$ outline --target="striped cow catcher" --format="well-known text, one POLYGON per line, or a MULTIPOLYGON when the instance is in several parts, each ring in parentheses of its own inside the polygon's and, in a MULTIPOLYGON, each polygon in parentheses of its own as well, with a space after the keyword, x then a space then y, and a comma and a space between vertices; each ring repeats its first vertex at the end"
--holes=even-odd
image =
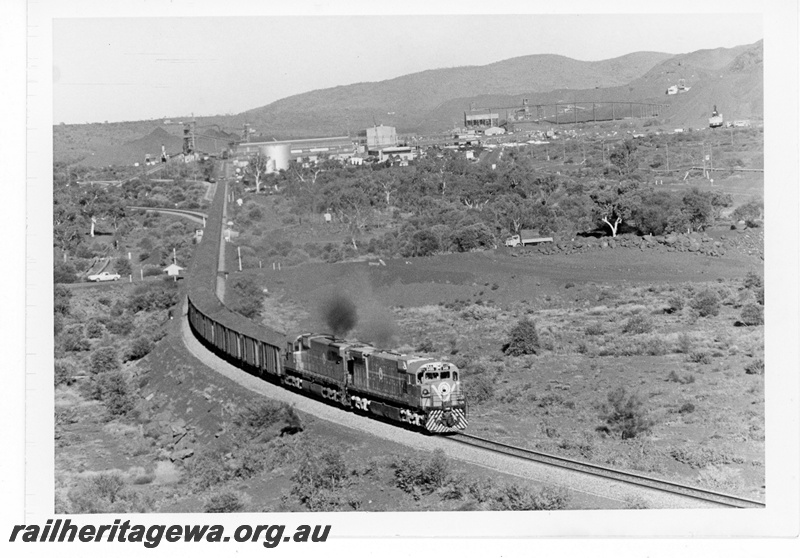
POLYGON ((426 429, 432 432, 438 433, 455 432, 466 429, 468 423, 464 409, 456 408, 457 409, 434 410, 430 411, 426 423, 426 429))

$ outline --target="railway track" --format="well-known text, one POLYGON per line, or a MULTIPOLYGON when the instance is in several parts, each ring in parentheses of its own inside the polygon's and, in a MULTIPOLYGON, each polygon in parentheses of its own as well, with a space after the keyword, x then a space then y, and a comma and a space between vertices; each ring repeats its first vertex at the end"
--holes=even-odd
POLYGON ((636 473, 622 471, 598 465, 497 442, 465 433, 449 435, 448 439, 460 444, 482 449, 502 455, 545 464, 605 479, 643 487, 657 491, 731 508, 764 508, 765 503, 732 495, 680 484, 636 473))

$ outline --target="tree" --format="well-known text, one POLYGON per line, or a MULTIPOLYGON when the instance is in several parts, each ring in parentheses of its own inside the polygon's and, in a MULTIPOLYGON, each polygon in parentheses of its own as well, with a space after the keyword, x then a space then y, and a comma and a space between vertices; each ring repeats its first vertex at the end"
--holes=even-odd
POLYGON ((266 155, 259 151, 250 156, 248 164, 245 168, 245 175, 254 179, 257 194, 261 192, 261 182, 263 177, 267 172, 267 167, 269 159, 266 155))
POLYGON ((346 224, 350 233, 351 243, 354 249, 358 250, 356 238, 365 227, 372 217, 372 210, 371 201, 364 189, 362 185, 357 183, 339 190, 334 190, 330 192, 334 197, 329 200, 329 207, 339 215, 340 221, 346 224))
POLYGON ((116 370, 120 367, 119 359, 115 348, 110 346, 106 347, 100 347, 93 352, 90 358, 90 371, 94 374, 99 374, 116 370))
POLYGON ((653 191, 652 189, 642 194, 642 203, 633 210, 632 219, 641 233, 646 234, 660 235, 672 230, 671 221, 674 215, 680 214, 682 201, 677 195, 666 191, 653 191))
POLYGON ((312 169, 310 169, 292 160, 289 165, 289 170, 300 182, 305 183, 315 184, 318 177, 325 169, 319 167, 312 169))
POLYGON ((734 210, 732 217, 738 221, 743 220, 750 226, 755 223, 756 220, 763 218, 764 208, 763 200, 757 199, 752 199, 734 210))
POLYGON ((424 229, 416 232, 412 235, 410 240, 403 251, 403 255, 407 257, 422 256, 427 256, 433 254, 440 249, 439 240, 435 233, 428 229, 424 229))
POLYGON ((392 207, 391 202, 391 196, 398 191, 397 190, 394 179, 393 177, 389 177, 385 179, 375 178, 375 182, 381 187, 384 196, 387 209, 389 209, 392 207))
POLYGON ((638 145, 633 139, 626 139, 623 143, 619 144, 611 153, 609 156, 610 163, 615 166, 621 176, 629 176, 635 172, 638 168, 639 158, 637 154, 638 145))
POLYGON ((630 218, 635 210, 641 205, 641 199, 639 192, 640 188, 638 184, 632 181, 623 181, 616 183, 603 181, 595 184, 589 193, 592 204, 592 213, 595 219, 603 222, 611 229, 612 237, 616 237, 619 225, 630 218))
POLYGON ((714 222, 714 207, 712 203, 712 198, 710 194, 701 192, 697 188, 693 188, 685 193, 682 199, 682 205, 678 213, 674 214, 671 219, 671 224, 675 230, 679 230, 686 229, 688 233, 694 230, 701 230, 714 222))
POLYGON ((526 318, 522 318, 512 329, 509 335, 509 340, 503 352, 511 356, 521 356, 531 354, 537 354, 540 348, 538 333, 535 323, 526 318))

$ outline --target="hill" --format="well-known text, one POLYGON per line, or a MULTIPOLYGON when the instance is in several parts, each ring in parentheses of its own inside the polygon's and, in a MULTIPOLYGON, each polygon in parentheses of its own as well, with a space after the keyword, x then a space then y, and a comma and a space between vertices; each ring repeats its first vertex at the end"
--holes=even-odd
MULTIPOLYGON (((198 119, 198 146, 201 150, 217 151, 235 136, 222 130, 240 130, 246 122, 262 134, 282 139, 351 134, 377 123, 393 125, 401 132, 431 133, 443 131, 461 123, 464 111, 473 103, 479 107, 499 107, 518 106, 525 97, 531 105, 561 102, 648 102, 668 105, 660 118, 671 127, 705 127, 714 104, 727 119, 763 120, 763 40, 751 45, 704 50, 676 55, 652 52, 639 52, 608 60, 587 62, 556 55, 530 55, 486 65, 430 70, 378 82, 353 84, 299 94, 232 116, 212 116, 198 119), (666 89, 682 78, 691 89, 678 95, 666 95, 666 89)), ((169 153, 181 151, 183 127, 177 117, 172 122, 159 120, 137 122, 54 126, 54 152, 56 160, 83 160, 88 165, 127 164, 143 160, 144 153, 159 154, 163 143, 169 153)))
POLYGON ((396 126, 400 130, 434 131, 422 116, 436 114, 437 109, 453 99, 466 99, 481 95, 518 95, 522 92, 538 93, 560 89, 604 88, 624 85, 672 55, 663 53, 639 52, 616 58, 594 62, 580 61, 557 55, 534 55, 515 58, 487 65, 430 70, 379 82, 361 83, 319 90, 289 97, 259 108, 244 112, 230 119, 230 126, 240 128, 246 120, 257 129, 286 136, 338 135, 370 126, 375 122, 396 126))
POLYGON ((420 126, 425 125, 438 130, 445 129, 462 120, 464 109, 472 103, 481 107, 499 107, 518 106, 522 98, 528 98, 531 105, 578 101, 585 102, 605 102, 609 101, 654 103, 668 105, 660 117, 669 124, 678 127, 705 127, 714 104, 728 119, 763 119, 763 40, 751 45, 700 51, 672 56, 657 64, 644 74, 622 85, 610 87, 577 89, 560 88, 545 92, 523 90, 514 95, 486 94, 448 100, 420 117, 420 126), (676 85, 682 78, 691 89, 685 93, 667 96, 665 91, 672 85, 676 85))

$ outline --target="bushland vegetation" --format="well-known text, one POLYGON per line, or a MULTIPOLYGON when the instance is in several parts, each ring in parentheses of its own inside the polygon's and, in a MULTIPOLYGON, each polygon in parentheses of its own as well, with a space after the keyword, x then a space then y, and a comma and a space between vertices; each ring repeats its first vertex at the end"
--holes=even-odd
POLYGON ((92 180, 120 180, 130 178, 133 171, 126 167, 97 169, 58 162, 53 165, 53 245, 56 252, 54 267, 54 280, 57 284, 74 282, 99 258, 110 258, 114 261, 109 269, 126 276, 134 273, 133 264, 161 267, 172 262, 174 254, 180 262, 188 263, 191 253, 191 235, 195 227, 183 221, 168 222, 157 215, 131 210, 131 206, 173 207, 183 209, 199 209, 205 205, 206 185, 199 181, 213 172, 213 161, 185 165, 176 163, 167 165, 160 173, 152 177, 145 175, 135 177, 121 186, 100 184, 92 180), (129 252, 137 254, 133 263, 127 256, 129 252))
MULTIPOLYGON (((271 198, 291 233, 266 232, 263 205, 250 197, 238 211, 236 218, 247 232, 239 241, 252 251, 252 261, 277 257, 288 265, 312 259, 333 261, 360 256, 405 257, 488 249, 501 244, 505 237, 525 229, 538 229, 541 233, 567 239, 580 235, 615 236, 621 232, 659 235, 702 231, 720 220, 722 213, 733 206, 733 198, 719 189, 691 188, 674 191, 652 186, 652 171, 665 139, 652 135, 620 142, 601 161, 600 152, 588 151, 583 165, 571 164, 558 168, 544 167, 523 148, 509 148, 495 167, 467 161, 461 154, 445 150, 401 167, 384 164, 346 168, 326 159, 308 170, 296 165, 276 177, 270 193, 281 193, 271 198), (321 215, 330 214, 333 223, 324 226, 344 241, 324 243, 298 241, 307 223, 321 223, 321 215)), ((757 222, 764 204, 755 199, 739 208, 734 218, 757 222)), ((669 141, 681 142, 680 134, 669 141)))

